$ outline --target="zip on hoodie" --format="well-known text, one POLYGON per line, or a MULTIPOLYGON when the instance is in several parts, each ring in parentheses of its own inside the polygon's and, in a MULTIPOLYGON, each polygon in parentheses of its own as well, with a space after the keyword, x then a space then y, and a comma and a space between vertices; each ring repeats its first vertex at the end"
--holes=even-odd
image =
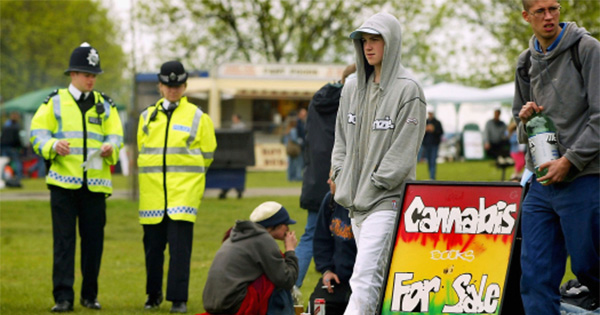
MULTIPOLYGON (((363 154, 361 161, 358 161, 358 165, 352 166, 356 168, 356 172, 351 172, 351 182, 356 184, 352 186, 352 195, 358 197, 357 195, 358 181, 354 181, 354 176, 358 176, 362 174, 363 169, 363 165, 370 149, 368 144, 367 149, 363 154)), ((368 129, 372 128, 370 123, 376 120, 377 114, 377 110, 381 102, 382 98, 380 93, 382 93, 382 89, 379 84, 377 97, 374 103, 375 108, 374 108, 372 117, 368 117, 367 121, 370 124, 366 124, 367 132, 369 132, 369 136, 367 138, 367 144, 371 143, 370 142, 371 131, 368 129)), ((359 114, 361 118, 365 114, 365 109, 369 104, 370 93, 370 88, 375 88, 375 87, 370 77, 363 94, 362 92, 362 96, 364 106, 361 106, 359 114)), ((364 131, 362 125, 359 127, 361 128, 360 132, 354 132, 354 139, 355 143, 354 148, 357 156, 360 156, 359 151, 361 147, 360 138, 360 134, 364 131)), ((377 167, 377 165, 374 170, 371 170, 373 173, 377 167)), ((354 205, 354 200, 352 202, 354 205)))

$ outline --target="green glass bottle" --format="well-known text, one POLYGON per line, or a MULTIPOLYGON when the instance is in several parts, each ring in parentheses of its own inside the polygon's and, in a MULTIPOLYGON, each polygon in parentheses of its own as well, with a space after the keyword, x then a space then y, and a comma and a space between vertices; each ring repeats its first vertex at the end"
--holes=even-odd
POLYGON ((549 161, 554 160, 559 158, 559 153, 557 143, 556 129, 551 119, 540 112, 541 113, 535 113, 526 125, 526 129, 529 139, 529 148, 535 169, 536 176, 539 178, 545 175, 548 170, 547 168, 542 171, 539 171, 539 166, 549 161))

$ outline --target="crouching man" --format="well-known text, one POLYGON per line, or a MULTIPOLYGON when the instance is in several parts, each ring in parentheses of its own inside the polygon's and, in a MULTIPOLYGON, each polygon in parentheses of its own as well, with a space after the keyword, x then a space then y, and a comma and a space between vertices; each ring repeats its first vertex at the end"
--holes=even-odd
POLYGON ((288 212, 280 203, 269 201, 261 204, 251 213, 249 221, 237 221, 230 234, 216 254, 209 272, 203 294, 204 307, 208 314, 294 314, 293 304, 290 292, 298 276, 298 260, 295 254, 295 249, 297 241, 294 231, 289 231, 288 225, 297 223, 290 218, 288 212), (286 252, 282 254, 275 240, 283 240, 286 252))

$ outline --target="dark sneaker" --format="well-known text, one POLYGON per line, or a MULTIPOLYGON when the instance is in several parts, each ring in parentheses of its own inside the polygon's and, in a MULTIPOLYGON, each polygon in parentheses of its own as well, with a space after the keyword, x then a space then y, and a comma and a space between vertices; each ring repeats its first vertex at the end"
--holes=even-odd
POLYGON ((81 305, 87 308, 96 310, 100 310, 101 308, 101 306, 97 299, 87 299, 81 298, 80 301, 81 305))
POLYGON ((61 302, 57 302, 51 309, 51 312, 69 312, 73 311, 73 303, 69 301, 59 301, 61 302))
POLYGON ((187 313, 187 309, 186 302, 173 302, 172 307, 170 311, 170 313, 187 313))
POLYGON ((163 300, 162 292, 157 295, 148 295, 147 301, 145 302, 144 309, 148 309, 147 310, 151 309, 155 309, 159 307, 163 300))

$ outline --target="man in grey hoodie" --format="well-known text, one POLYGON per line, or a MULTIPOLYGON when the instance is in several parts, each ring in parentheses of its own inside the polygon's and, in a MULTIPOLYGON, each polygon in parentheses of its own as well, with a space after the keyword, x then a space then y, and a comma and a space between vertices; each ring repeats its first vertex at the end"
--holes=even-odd
MULTIPOLYGON (((526 314, 559 314, 560 295, 559 286, 564 274, 567 254, 571 256, 572 270, 580 282, 589 288, 591 297, 596 299, 587 307, 591 310, 598 307, 600 258, 599 254, 600 172, 599 148, 600 102, 600 43, 584 29, 571 22, 559 23, 560 5, 557 0, 523 0, 522 16, 531 25, 534 35, 530 41, 528 50, 522 53, 517 64, 515 97, 512 110, 515 120, 519 122, 517 133, 520 143, 529 143, 525 125, 534 113, 544 112, 556 125, 559 158, 539 165, 539 169, 547 169, 547 174, 539 178, 533 177, 529 191, 523 203, 521 220, 523 240, 521 258, 522 273, 521 293, 526 314), (575 59, 579 59, 581 66, 579 70, 575 59)), ((527 168, 532 172, 534 168, 529 147, 526 156, 527 168)))
POLYGON ((337 186, 335 201, 350 211, 352 227, 358 249, 355 266, 350 281, 352 292, 345 314, 375 314, 388 259, 395 221, 401 196, 402 182, 416 179, 417 157, 425 131, 426 109, 425 99, 421 86, 401 65, 400 51, 401 47, 401 29, 399 21, 392 15, 385 13, 378 13, 369 18, 360 28, 350 34, 356 51, 357 78, 347 81, 342 92, 336 123, 334 148, 332 154, 332 167, 331 178, 337 186))

